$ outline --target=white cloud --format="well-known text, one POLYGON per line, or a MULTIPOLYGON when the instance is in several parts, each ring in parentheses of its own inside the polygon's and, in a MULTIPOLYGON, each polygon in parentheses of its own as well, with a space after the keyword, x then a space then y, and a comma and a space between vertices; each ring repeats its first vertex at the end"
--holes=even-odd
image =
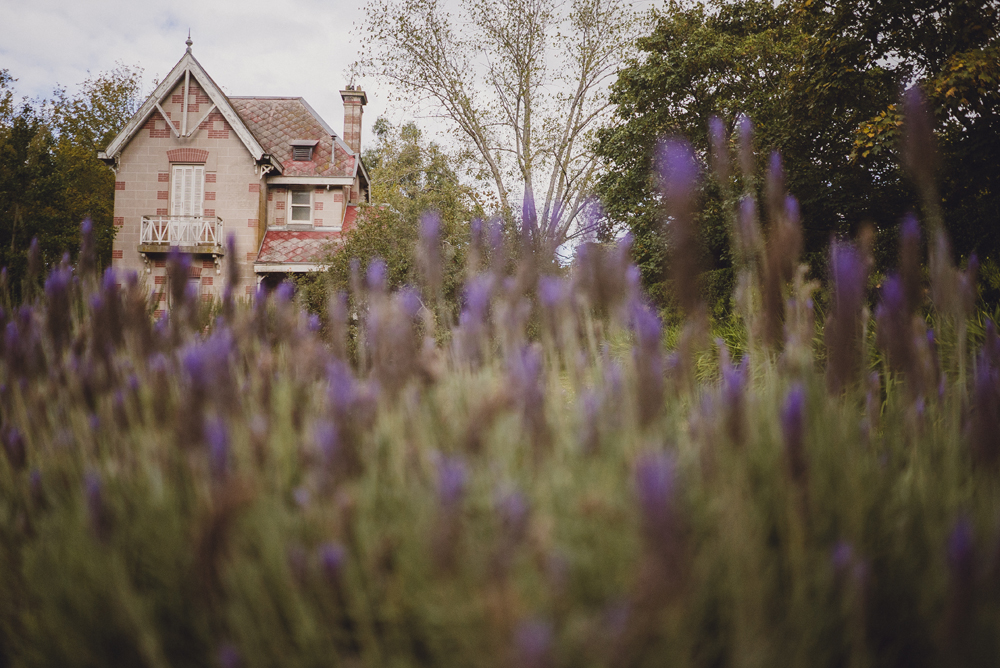
MULTIPOLYGON (((351 28, 363 20, 363 4, 317 0, 265 1, 174 0, 168 3, 104 0, 85 2, 62 0, 34 0, 28 3, 0 0, 0 65, 19 81, 14 85, 19 95, 47 98, 58 83, 71 91, 91 73, 113 69, 117 61, 144 67, 147 88, 155 77, 163 77, 183 54, 189 26, 194 43, 193 54, 225 92, 235 95, 291 95, 304 97, 333 128, 339 131, 343 128, 343 107, 338 91, 345 86, 347 67, 358 58, 360 43, 351 28)), ((396 123, 412 117, 413 109, 395 106, 388 90, 380 89, 376 81, 359 80, 368 95, 363 136, 367 145, 372 122, 383 113, 396 123)))

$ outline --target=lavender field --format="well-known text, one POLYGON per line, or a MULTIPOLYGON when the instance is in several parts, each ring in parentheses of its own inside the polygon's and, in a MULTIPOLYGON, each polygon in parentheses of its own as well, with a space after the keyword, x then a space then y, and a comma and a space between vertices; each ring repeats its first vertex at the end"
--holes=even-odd
MULTIPOLYGON (((997 665, 1000 651, 1000 336, 975 302, 975 266, 955 267, 933 206, 903 224, 897 273, 872 277, 869 239, 834 241, 822 286, 800 262, 801 227, 796 203, 783 192, 780 160, 775 157, 760 204, 749 196, 734 210, 733 239, 741 262, 731 321, 710 321, 689 261, 698 166, 687 145, 670 141, 662 147, 662 189, 674 235, 677 315, 664 322, 642 293, 626 239, 614 246, 583 245, 569 268, 517 245, 500 224, 472 224, 461 304, 452 310, 441 296, 442 255, 434 217, 426 217, 420 247, 422 284, 390 293, 382 263, 358 267, 351 295, 333 295, 319 317, 301 310, 288 284, 247 304, 228 297, 210 313, 185 289, 186 256, 171 255, 171 312, 154 322, 150 288, 137 277, 97 271, 88 230, 78 264, 31 272, 23 306, 5 302, 0 313, 0 666, 848 666, 997 665)), ((727 142, 720 138, 714 162, 728 164, 727 142)))

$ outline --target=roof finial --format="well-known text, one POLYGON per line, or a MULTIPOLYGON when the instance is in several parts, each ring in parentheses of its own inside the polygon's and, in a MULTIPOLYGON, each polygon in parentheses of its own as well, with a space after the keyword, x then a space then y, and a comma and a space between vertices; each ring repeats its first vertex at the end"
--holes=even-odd
POLYGON ((190 27, 189 29, 188 36, 186 41, 184 42, 187 46, 186 52, 191 52, 191 48, 193 44, 193 42, 191 38, 190 27))

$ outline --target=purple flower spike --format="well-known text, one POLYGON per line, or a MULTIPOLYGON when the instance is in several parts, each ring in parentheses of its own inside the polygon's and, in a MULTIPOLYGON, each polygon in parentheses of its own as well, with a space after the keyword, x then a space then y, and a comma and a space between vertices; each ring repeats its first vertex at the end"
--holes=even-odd
POLYGON ((646 305, 637 305, 632 311, 632 324, 640 350, 644 352, 658 351, 662 338, 662 324, 658 316, 646 305))
POLYGON ((223 668, 242 668, 243 664, 242 658, 237 648, 232 643, 225 643, 219 647, 217 656, 219 664, 223 668))
POLYGON ((527 530, 528 522, 529 507, 526 499, 518 490, 504 492, 498 495, 495 506, 506 540, 513 544, 519 543, 523 538, 527 530))
POLYGON ((288 281, 282 281, 279 285, 275 292, 275 298, 278 303, 288 303, 294 298, 294 285, 288 281))
POLYGON ((465 289, 465 312, 469 313, 477 322, 481 322, 485 316, 492 298, 494 283, 493 277, 487 274, 477 276, 470 280, 465 289))
POLYGON ((320 546, 319 551, 319 561, 325 576, 331 584, 335 584, 339 583, 347 557, 347 552, 343 545, 333 542, 329 542, 320 546))
POLYGON ((781 411, 781 423, 785 449, 786 460, 791 478, 794 482, 799 483, 804 481, 807 470, 804 447, 805 437, 805 392, 802 384, 795 384, 788 393, 781 411))
POLYGON ((230 440, 228 430, 224 422, 219 419, 212 419, 205 424, 205 439, 209 449, 210 470, 214 480, 221 481, 228 477, 230 466, 230 440))
POLYGON ((314 433, 315 442, 325 464, 329 467, 334 465, 339 451, 339 433, 334 423, 330 421, 323 421, 316 425, 314 433))
POLYGON ((21 471, 26 467, 27 459, 25 441, 21 432, 15 427, 10 427, 3 432, 3 447, 9 463, 11 467, 14 471, 21 471))
POLYGON ((830 563, 838 577, 843 577, 849 570, 854 562, 854 551, 850 544, 844 541, 838 541, 831 550, 830 563))
POLYGON ((521 622, 515 631, 514 638, 514 649, 516 657, 516 665, 522 668, 543 668, 552 664, 552 653, 553 631, 550 623, 536 619, 529 619, 521 622))
POLYGON ((369 290, 375 292, 383 292, 386 290, 387 272, 386 263, 380 258, 375 258, 368 265, 366 276, 366 282, 369 290))
POLYGON ((564 303, 568 296, 569 290, 569 285, 562 278, 551 276, 542 276, 539 280, 538 293, 540 302, 544 308, 550 310, 558 308, 564 303))
POLYGON ((465 464, 459 459, 455 457, 441 456, 438 461, 437 467, 438 471, 438 497, 442 507, 453 508, 459 505, 464 494, 468 476, 465 464))
POLYGON ((409 318, 414 318, 419 312, 422 307, 422 303, 418 292, 412 288, 408 287, 399 291, 397 298, 400 306, 404 314, 409 318))
POLYGON ((953 581, 956 585, 971 584, 974 576, 975 559, 973 526, 967 516, 962 515, 956 522, 949 536, 947 550, 948 564, 952 575, 953 581))
POLYGON ((665 453, 649 453, 641 456, 637 463, 635 473, 636 489, 641 512, 641 517, 644 534, 650 543, 659 543, 670 540, 674 521, 674 501, 676 481, 676 465, 674 457, 665 453))
POLYGON ((687 141, 678 139, 669 139, 661 144, 659 151, 658 169, 661 181, 661 186, 668 200, 673 200, 679 203, 685 203, 693 197, 697 184, 699 173, 699 168, 691 146, 687 141))
POLYGON ((862 314, 867 290, 868 264, 860 251, 850 244, 834 242, 830 250, 830 269, 832 281, 832 291, 831 308, 825 328, 825 339, 828 355, 827 378, 831 391, 840 392, 859 377, 863 363, 863 321, 862 314))

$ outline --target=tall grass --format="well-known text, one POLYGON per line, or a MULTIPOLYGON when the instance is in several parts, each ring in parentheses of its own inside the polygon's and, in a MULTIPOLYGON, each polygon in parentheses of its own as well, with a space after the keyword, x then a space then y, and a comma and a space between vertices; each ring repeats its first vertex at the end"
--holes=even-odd
MULTIPOLYGON (((818 289, 796 263, 796 209, 780 195, 766 236, 749 215, 733 228, 744 247, 734 319, 711 329, 698 298, 683 300, 686 318, 666 329, 641 294, 626 244, 584 247, 568 275, 540 275, 530 253, 509 273, 500 234, 473 234, 463 307, 451 326, 436 299, 433 261, 423 286, 389 294, 381 264, 360 268, 352 295, 332 297, 324 321, 299 310, 287 285, 241 308, 227 292, 217 320, 206 329, 180 279, 169 318, 151 321, 149 298, 136 276, 96 275, 85 249, 79 272, 57 266, 30 304, 4 307, 0 395, 0 666, 430 666, 885 666, 996 665, 1000 653, 1000 340, 992 324, 969 317, 966 274, 935 253, 929 287, 906 264, 870 318, 864 294, 869 266, 864 242, 835 244, 824 326, 816 329, 811 301, 818 289)), ((671 224, 685 225, 693 160, 686 146, 666 149, 665 194, 679 199, 671 224)), ((175 253, 168 264, 173 277, 187 276, 186 258, 175 253)), ((424 229, 423 246, 434 247, 433 229, 424 229)))

